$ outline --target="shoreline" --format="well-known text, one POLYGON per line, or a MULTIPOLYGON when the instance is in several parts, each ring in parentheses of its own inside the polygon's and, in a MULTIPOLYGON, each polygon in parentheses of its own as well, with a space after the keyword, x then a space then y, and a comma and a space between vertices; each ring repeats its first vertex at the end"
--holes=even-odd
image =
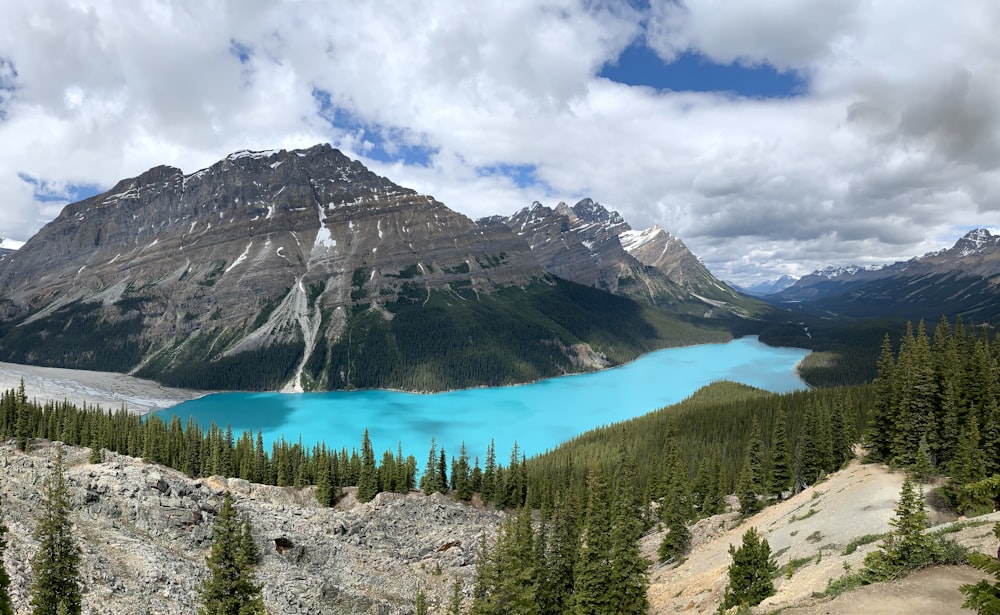
MULTIPOLYGON (((184 402, 219 393, 241 391, 207 391, 166 387, 152 380, 138 378, 120 373, 49 367, 0 362, 0 390, 16 389, 23 377, 28 398, 42 403, 67 401, 76 405, 100 406, 105 410, 116 410, 124 404, 130 413, 143 415, 173 407, 184 402)), ((663 348, 643 353, 631 361, 594 370, 561 374, 552 378, 568 377, 621 368, 649 354, 664 350, 687 347, 683 345, 663 348)), ((450 389, 439 391, 410 391, 391 389, 379 389, 393 392, 429 395, 452 392, 465 389, 450 389)), ((747 335, 720 342, 710 342, 706 344, 728 344, 746 337, 760 339, 755 335, 747 335)), ((814 388, 801 377, 799 370, 803 358, 794 368, 797 378, 808 388, 814 388)), ((544 379, 505 385, 509 387, 525 386, 544 379)), ((277 390, 269 392, 292 395, 300 394, 277 390)), ((485 386, 468 388, 490 388, 485 386)))
POLYGON ((100 406, 103 410, 118 410, 123 404, 130 413, 142 415, 172 407, 183 402, 202 397, 213 392, 165 387, 156 382, 119 373, 48 367, 0 362, 0 390, 17 389, 23 378, 28 398, 41 403, 67 401, 76 405, 100 406))

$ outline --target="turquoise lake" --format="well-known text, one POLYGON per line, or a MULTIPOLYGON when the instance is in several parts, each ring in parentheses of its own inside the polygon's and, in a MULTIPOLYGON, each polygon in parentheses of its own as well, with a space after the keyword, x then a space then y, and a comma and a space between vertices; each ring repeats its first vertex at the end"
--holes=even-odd
POLYGON ((626 365, 594 373, 563 376, 528 384, 507 387, 467 389, 433 394, 420 394, 378 390, 295 394, 269 393, 216 393, 156 413, 168 422, 175 413, 185 421, 192 416, 204 428, 214 420, 221 428, 230 424, 236 436, 247 430, 260 431, 268 451, 272 442, 282 437, 295 443, 300 437, 307 448, 320 441, 335 449, 358 447, 367 427, 378 459, 384 450, 396 451, 397 443, 423 467, 432 437, 451 455, 456 455, 463 441, 471 458, 483 459, 491 438, 495 439, 498 462, 506 464, 514 440, 527 456, 541 453, 592 428, 632 418, 681 401, 706 384, 721 380, 732 380, 779 393, 807 388, 793 368, 810 352, 802 349, 770 347, 759 342, 756 337, 745 337, 726 343, 667 349, 648 354, 626 365))

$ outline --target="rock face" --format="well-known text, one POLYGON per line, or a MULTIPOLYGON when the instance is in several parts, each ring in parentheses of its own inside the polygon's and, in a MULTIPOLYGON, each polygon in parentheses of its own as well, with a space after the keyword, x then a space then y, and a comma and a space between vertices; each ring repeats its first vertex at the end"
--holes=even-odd
POLYGON ((19 332, 28 336, 30 327, 66 329, 83 319, 105 327, 121 346, 107 359, 81 357, 79 364, 33 356, 30 349, 14 360, 126 371, 153 360, 161 372, 189 359, 191 346, 202 346, 214 358, 278 347, 297 357, 285 379, 293 382, 320 339, 337 340, 352 307, 374 306, 398 299, 402 291, 412 294, 460 283, 478 291, 523 284, 546 275, 521 239, 501 228, 483 228, 432 198, 394 184, 325 144, 302 151, 239 152, 190 176, 172 167, 157 167, 104 193, 66 207, 13 257, 0 264, 0 319, 21 324, 19 332))
POLYGON ((590 199, 583 199, 571 207, 561 202, 553 209, 536 202, 507 218, 496 216, 479 221, 484 226, 505 225, 528 242, 532 252, 547 271, 564 278, 655 305, 671 305, 691 304, 743 315, 752 303, 715 278, 681 241, 658 226, 635 232, 617 211, 610 211, 590 199))
MULTIPOLYGON (((443 496, 381 494, 368 504, 357 504, 349 494, 340 508, 317 508, 311 489, 298 490, 258 485, 235 479, 190 479, 177 472, 128 457, 106 453, 106 462, 94 465, 86 463, 88 449, 67 448, 67 481, 73 504, 74 537, 82 548, 83 612, 112 615, 185 614, 197 612, 197 587, 206 572, 204 563, 212 540, 212 525, 225 489, 234 495, 237 510, 249 517, 260 555, 257 571, 268 612, 288 614, 411 614, 417 589, 423 588, 431 604, 445 605, 454 579, 461 581, 466 596, 470 597, 480 536, 494 534, 501 515, 454 502, 443 496)), ((36 442, 30 454, 19 453, 10 442, 0 446, 5 521, 11 530, 5 560, 13 580, 11 592, 15 607, 26 607, 30 585, 30 563, 38 547, 32 537, 42 487, 56 444, 36 442)))
MULTIPOLYGON (((397 185, 325 144, 303 150, 236 153, 192 175, 164 165, 120 182, 109 191, 71 205, 16 252, 0 260, 0 359, 18 363, 131 373, 178 387, 253 390, 388 387, 424 390, 520 382, 586 368, 577 354, 600 355, 608 350, 589 345, 621 336, 621 327, 609 325, 624 312, 642 312, 591 292, 597 289, 687 315, 742 315, 748 312, 738 295, 717 282, 678 240, 659 259, 644 263, 647 242, 632 235, 621 216, 588 199, 552 209, 536 204, 508 218, 496 217, 475 222, 432 198, 397 185), (636 256, 625 250, 620 237, 626 237, 636 256), (585 293, 562 279, 590 287, 585 293)), ((633 338, 612 344, 624 352, 618 362, 672 343, 649 327, 636 327, 633 338)))
POLYGON ((832 267, 804 276, 793 285, 768 297, 768 301, 807 310, 854 316, 870 316, 891 315, 935 321, 944 314, 950 317, 960 315, 972 321, 996 320, 1000 314, 1000 237, 992 235, 987 229, 975 229, 959 239, 952 248, 884 266, 864 267, 832 267))

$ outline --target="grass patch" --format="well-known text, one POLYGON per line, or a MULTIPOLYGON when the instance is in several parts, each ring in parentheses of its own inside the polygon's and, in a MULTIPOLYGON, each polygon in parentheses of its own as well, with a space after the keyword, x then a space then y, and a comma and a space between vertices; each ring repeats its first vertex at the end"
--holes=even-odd
POLYGON ((884 534, 867 534, 853 540, 847 544, 842 552, 842 555, 846 556, 855 552, 858 547, 875 542, 883 538, 884 534))
POLYGON ((818 543, 823 539, 823 535, 820 530, 815 531, 807 537, 806 536, 806 541, 812 543, 818 543))
POLYGON ((797 521, 806 519, 818 513, 819 511, 811 507, 806 513, 801 516, 794 515, 793 513, 788 523, 792 523, 797 521))

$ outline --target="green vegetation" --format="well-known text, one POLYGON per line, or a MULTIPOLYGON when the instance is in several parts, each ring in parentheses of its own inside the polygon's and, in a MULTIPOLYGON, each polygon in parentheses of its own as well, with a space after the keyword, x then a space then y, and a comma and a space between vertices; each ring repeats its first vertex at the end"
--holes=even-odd
MULTIPOLYGON (((985 580, 972 584, 961 585, 958 589, 967 597, 962 606, 969 609, 973 609, 981 615, 1000 613, 1000 561, 996 558, 980 553, 970 553, 968 557, 968 563, 977 569, 994 576, 997 581, 991 584, 985 580)), ((1000 523, 995 523, 993 531, 994 535, 1000 541, 1000 523)))
POLYGON ((261 615, 265 613, 261 591, 261 585, 255 584, 253 578, 259 552, 252 538, 250 524, 248 518, 237 516, 231 493, 225 492, 222 505, 213 527, 213 540, 211 550, 206 562, 209 575, 198 588, 199 599, 202 606, 199 610, 199 615, 261 615))
POLYGON ((873 458, 909 468, 920 476, 948 472, 953 480, 943 493, 962 514, 976 514, 992 509, 1000 499, 1000 491, 970 487, 1000 473, 1000 456, 985 451, 1000 451, 1000 382, 998 378, 999 342, 984 329, 967 331, 960 319, 953 325, 943 318, 930 339, 922 322, 915 329, 908 325, 895 355, 890 337, 885 337, 878 362, 878 374, 872 388, 874 394, 870 427, 866 437, 873 458))
POLYGON ((883 535, 867 535, 852 542, 844 550, 845 555, 851 553, 862 544, 868 544, 881 538, 882 542, 879 549, 866 555, 863 568, 856 573, 848 574, 829 582, 823 595, 833 596, 863 585, 895 579, 913 570, 936 564, 953 564, 966 563, 967 550, 940 534, 929 533, 925 531, 928 526, 928 519, 924 504, 923 491, 915 486, 908 474, 902 486, 894 518, 889 522, 893 530, 883 535))
POLYGON ((729 552, 733 560, 729 568, 729 581, 721 608, 726 609, 736 606, 747 607, 754 606, 775 593, 773 579, 778 573, 777 565, 771 556, 770 546, 765 538, 761 537, 755 528, 751 527, 743 536, 742 546, 738 549, 730 545, 729 552))
POLYGON ((348 318, 347 329, 336 344, 323 340, 307 368, 312 379, 333 389, 390 388, 431 391, 472 386, 497 386, 534 380, 577 370, 565 350, 574 344, 587 343, 614 365, 633 360, 642 353, 668 346, 727 340, 729 335, 710 324, 700 324, 591 288, 559 280, 549 283, 537 281, 524 288, 500 288, 485 294, 452 284, 451 290, 431 290, 405 285, 400 300, 383 306, 393 317, 387 320, 381 311, 357 305, 348 318))
POLYGON ((136 308, 136 303, 144 300, 134 299, 127 303, 104 306, 100 303, 73 302, 59 308, 44 318, 28 323, 7 321, 0 324, 0 355, 6 361, 29 364, 109 371, 126 372, 139 362, 149 345, 138 340, 143 331, 143 320, 136 308))
POLYGON ((4 563, 4 557, 7 546, 7 538, 8 528, 4 522, 2 509, 0 509, 0 615, 14 615, 13 607, 9 591, 11 580, 9 575, 6 570, 4 563))
POLYGON ((72 535, 70 517, 71 505, 64 476, 64 457, 61 446, 55 458, 50 476, 46 480, 42 495, 41 514, 34 536, 39 541, 39 549, 32 561, 32 574, 34 578, 30 593, 31 615, 79 615, 81 611, 81 589, 79 577, 80 549, 72 535))
POLYGON ((250 391, 278 389, 291 378, 304 350, 304 343, 300 341, 275 345, 228 355, 220 356, 226 345, 236 338, 235 332, 219 329, 209 333, 196 335, 170 348, 159 351, 136 372, 137 376, 156 380, 166 386, 185 387, 208 390, 230 389, 250 391))

